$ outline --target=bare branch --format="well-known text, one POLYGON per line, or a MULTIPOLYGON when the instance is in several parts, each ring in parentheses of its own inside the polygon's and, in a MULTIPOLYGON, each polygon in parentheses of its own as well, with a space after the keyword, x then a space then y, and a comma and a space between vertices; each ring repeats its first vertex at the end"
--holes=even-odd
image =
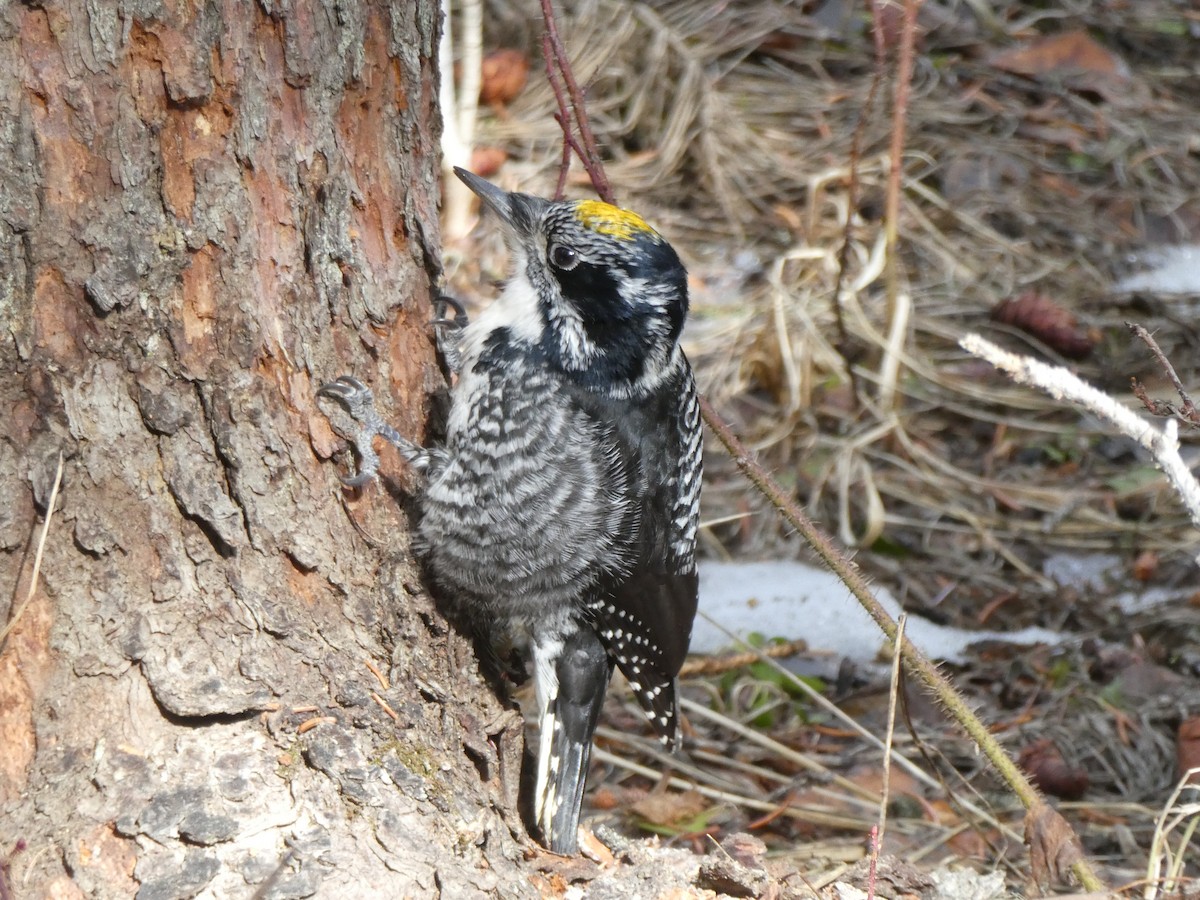
MULTIPOLYGON (((551 79, 559 105, 565 138, 572 143, 585 167, 599 196, 606 202, 615 204, 615 197, 603 168, 596 140, 587 115, 585 97, 575 78, 559 33, 552 0, 541 0, 544 21, 547 29, 543 44, 543 52, 546 57, 547 69, 556 68, 561 75, 570 101, 570 111, 566 107, 566 102, 552 74, 551 79), (578 131, 580 140, 578 145, 574 144, 569 123, 573 119, 578 131)), ((560 183, 566 177, 560 173, 560 183)))
POLYGON ((1093 414, 1106 421, 1149 451, 1182 500, 1194 524, 1200 529, 1200 485, 1179 454, 1178 423, 1176 419, 1167 419, 1162 432, 1110 396, 1087 384, 1067 369, 1008 352, 976 334, 968 334, 959 343, 968 352, 985 360, 1003 371, 1019 383, 1031 385, 1058 400, 1064 400, 1093 414))
MULTIPOLYGON (((1177 414, 1192 425, 1200 425, 1200 414, 1182 383, 1173 366, 1151 334, 1142 326, 1136 323, 1125 322, 1130 331, 1147 345, 1179 395, 1183 405, 1177 414)), ((1168 412, 1159 412, 1154 408, 1160 401, 1149 402, 1137 390, 1140 386, 1135 383, 1134 392, 1151 412, 1157 415, 1171 415, 1177 413, 1169 403, 1163 403, 1168 412)))

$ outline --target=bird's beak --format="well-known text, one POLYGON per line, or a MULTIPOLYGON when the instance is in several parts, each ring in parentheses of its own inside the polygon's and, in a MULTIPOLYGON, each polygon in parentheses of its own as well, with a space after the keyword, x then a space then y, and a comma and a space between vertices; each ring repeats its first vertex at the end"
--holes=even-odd
POLYGON ((483 178, 472 173, 460 167, 455 167, 454 171, 458 178, 507 224, 511 226, 515 225, 512 195, 483 178))
POLYGON ((536 224, 547 205, 547 201, 527 194, 506 192, 485 179, 459 167, 455 167, 454 171, 458 178, 474 193, 501 219, 510 235, 520 240, 529 237, 536 229, 536 224))

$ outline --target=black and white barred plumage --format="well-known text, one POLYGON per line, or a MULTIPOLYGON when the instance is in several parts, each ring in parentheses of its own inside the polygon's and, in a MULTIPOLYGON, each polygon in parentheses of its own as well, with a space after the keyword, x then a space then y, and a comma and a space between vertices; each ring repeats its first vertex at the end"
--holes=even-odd
POLYGON ((695 553, 701 473, 701 418, 691 368, 677 342, 688 310, 686 272, 672 248, 638 216, 597 201, 554 202, 501 190, 459 169, 458 174, 502 220, 508 234, 514 272, 501 296, 454 340, 451 355, 461 360, 444 447, 422 450, 379 420, 365 386, 348 377, 321 388, 348 408, 362 429, 356 440, 363 467, 356 484, 372 476, 377 462, 370 439, 381 433, 426 477, 419 540, 439 594, 468 620, 529 648, 535 682, 540 730, 534 809, 544 842, 555 852, 573 854, 592 737, 613 667, 620 668, 668 749, 679 744, 675 681, 688 647, 697 599, 695 553))

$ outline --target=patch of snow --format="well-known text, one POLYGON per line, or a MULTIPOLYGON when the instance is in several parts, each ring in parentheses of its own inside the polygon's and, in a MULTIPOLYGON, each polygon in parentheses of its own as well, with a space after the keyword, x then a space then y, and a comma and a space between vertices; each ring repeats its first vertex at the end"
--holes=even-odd
POLYGON ((1183 589, 1172 589, 1161 587, 1153 587, 1141 592, 1127 591, 1116 595, 1113 600, 1122 613, 1128 615, 1142 612, 1175 601, 1185 602, 1195 592, 1193 588, 1183 589))
POLYGON ((983 875, 970 869, 960 868, 942 868, 929 873, 935 884, 935 890, 929 895, 931 900, 999 900, 1011 897, 1006 888, 1005 872, 997 870, 983 875))
POLYGON ((1117 292, 1128 292, 1141 291, 1171 294, 1200 294, 1200 244, 1169 245, 1146 253, 1137 260, 1149 266, 1144 270, 1128 276, 1117 283, 1116 288, 1117 292))
POLYGON ((1126 561, 1121 555, 1105 553, 1082 554, 1078 553, 1061 553, 1048 556, 1042 565, 1043 573, 1062 587, 1072 587, 1084 595, 1101 593, 1112 601, 1126 615, 1142 612, 1167 603, 1184 600, 1194 592, 1193 588, 1150 587, 1141 591, 1124 590, 1114 595, 1113 590, 1129 586, 1131 579, 1126 561))
POLYGON ((1085 554, 1081 553, 1057 553, 1046 558, 1042 565, 1043 574, 1055 582, 1061 587, 1072 587, 1080 590, 1097 591, 1108 589, 1125 568, 1122 557, 1116 554, 1102 553, 1085 554))
MULTIPOLYGON (((700 565, 700 612, 692 634, 691 651, 706 654, 729 648, 733 643, 722 628, 744 639, 752 633, 789 639, 804 638, 813 650, 828 650, 862 664, 875 662, 887 642, 872 620, 836 577, 826 570, 795 562, 730 563, 703 561, 700 565)), ((931 658, 963 662, 969 645, 988 639, 1021 644, 1060 643, 1063 636, 1046 629, 1030 628, 1010 632, 965 630, 937 624, 916 616, 909 616, 905 634, 931 658)), ((895 619, 901 611, 900 605, 886 590, 874 589, 882 605, 895 619)))

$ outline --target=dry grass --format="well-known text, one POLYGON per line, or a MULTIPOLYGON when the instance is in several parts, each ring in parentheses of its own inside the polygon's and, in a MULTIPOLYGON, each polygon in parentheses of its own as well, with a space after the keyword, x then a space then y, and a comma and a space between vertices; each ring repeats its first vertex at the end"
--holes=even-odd
MULTIPOLYGON (((1097 341, 1079 374, 1134 406, 1129 377, 1163 388, 1150 355, 1127 335, 1125 319, 1147 325, 1193 390, 1200 373, 1195 299, 1115 295, 1111 286, 1134 252, 1200 235, 1197 75, 1185 31, 1199 26, 1187 3, 1000 5, 984 21, 972 3, 927 3, 908 119, 902 185, 900 305, 886 307, 881 209, 888 174, 888 82, 863 125, 856 203, 851 201, 851 144, 873 76, 871 41, 858 6, 843 25, 814 25, 813 3, 580 0, 559 21, 620 201, 646 214, 683 253, 693 274, 693 318, 685 339, 705 391, 772 469, 846 545, 876 549, 857 558, 915 605, 971 622, 987 603, 1012 595, 999 618, 1100 629, 1112 625, 1110 607, 1065 595, 1040 569, 1050 551, 1157 551, 1165 571, 1190 574, 1196 536, 1161 475, 1095 423, 1009 382, 960 352, 957 339, 972 330, 1061 363, 1055 349, 988 317, 996 303, 1033 289, 1075 313, 1097 341), (1130 67, 1120 90, 1011 75, 988 64, 988 57, 1037 35, 1084 28, 1130 67)), ((832 874, 863 854, 859 836, 878 820, 879 788, 849 774, 883 761, 878 737, 817 693, 750 674, 743 678, 700 678, 688 683, 691 761, 668 759, 627 730, 602 730, 597 758, 612 769, 610 784, 637 792, 659 781, 696 789, 718 808, 714 820, 788 834, 795 858, 821 859, 832 874), (812 722, 845 730, 845 736, 812 743, 812 722)), ((1092 773, 1096 797, 1074 809, 1111 873, 1136 881, 1157 851, 1165 869, 1184 854, 1153 839, 1170 767, 1169 725, 1187 710, 1141 707, 1119 720, 1088 685, 1085 664, 1075 680, 1031 710, 1058 717, 1011 729, 1012 744, 1046 733, 1071 748, 1092 773)), ((910 860, 973 852, 1020 875, 1020 812, 988 782, 965 743, 941 727, 898 728, 893 759, 913 787, 910 806, 891 806, 888 835, 910 860)), ((487 45, 526 47, 534 61, 529 87, 506 111, 484 117, 476 139, 509 152, 501 181, 535 193, 552 194, 561 148, 552 95, 540 73, 537 3, 495 0, 487 6, 487 45)), ((713 555, 792 556, 800 549, 725 460, 711 457, 705 495, 706 547, 713 555)), ((472 258, 448 258, 457 286, 499 276, 494 244, 472 258)), ((1163 631, 1197 635, 1196 616, 1183 611, 1163 631)), ((588 186, 575 177, 568 192, 583 196, 588 186)))
MULTIPOLYGON (((1103 339, 1083 373, 1126 395, 1129 375, 1153 375, 1152 364, 1119 325, 1127 317, 1147 321, 1189 370, 1182 347, 1191 337, 1154 298, 1111 297, 1108 285, 1130 251, 1196 219, 1200 163, 1193 151, 1195 110, 1182 75, 1150 53, 1173 9, 1167 4, 1142 4, 1119 23, 1121 43, 1135 68, 1122 101, 1011 76, 980 61, 1013 40, 980 37, 983 26, 964 8, 951 7, 924 38, 910 112, 904 172, 902 292, 913 300, 906 322, 884 310, 880 201, 887 178, 887 104, 870 113, 857 169, 860 202, 849 209, 850 142, 873 75, 869 37, 853 27, 835 36, 820 31, 796 4, 591 1, 572 4, 563 26, 579 80, 589 86, 589 113, 611 157, 606 168, 624 203, 648 212, 693 261, 695 316, 687 341, 704 387, 777 469, 795 469, 797 489, 845 541, 868 547, 882 536, 953 579, 996 591, 1016 573, 1031 576, 1042 547, 1180 549, 1191 537, 1164 484, 1148 469, 1131 478, 1129 461, 1110 467, 1092 453, 1104 431, 965 358, 954 344, 965 331, 981 328, 1037 353, 1036 340, 986 320, 994 303, 1033 287, 1080 313, 1103 339), (840 354, 834 292, 848 217, 851 237, 841 303, 849 338, 863 350, 852 365, 840 354), (852 369, 862 386, 855 397, 849 388, 852 369)), ((505 147, 512 156, 504 175, 528 190, 548 192, 556 179, 560 140, 550 89, 536 76, 506 115, 484 121, 480 139, 505 147)), ((752 552, 779 552, 777 524, 767 514, 716 533, 752 552)), ((493 10, 491 41, 512 43, 536 33, 526 18, 493 10)), ((734 513, 735 494, 709 493, 712 518, 734 513)), ((1054 27, 1115 25, 1082 10, 1054 27)), ((927 579, 914 579, 910 589, 929 600, 927 579)))

